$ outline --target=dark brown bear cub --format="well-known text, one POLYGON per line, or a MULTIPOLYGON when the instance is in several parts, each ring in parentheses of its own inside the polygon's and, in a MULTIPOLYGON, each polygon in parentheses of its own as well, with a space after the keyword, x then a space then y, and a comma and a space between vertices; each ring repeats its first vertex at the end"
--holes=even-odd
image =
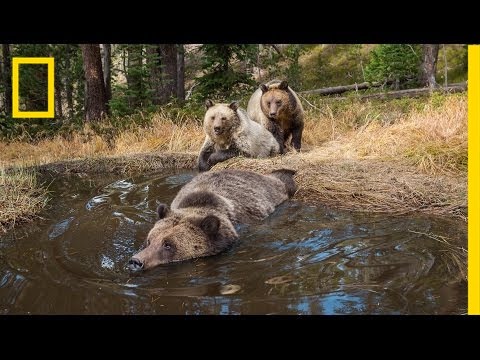
POLYGON ((291 144, 296 150, 300 150, 302 134, 304 126, 304 111, 301 103, 297 95, 288 85, 286 81, 273 80, 265 84, 262 84, 254 93, 251 97, 248 103, 247 110, 248 115, 252 120, 261 124, 273 134, 280 146, 280 152, 284 153, 284 146, 287 146, 290 135, 291 137, 291 144))
POLYGON ((230 169, 203 173, 198 175, 182 188, 172 202, 170 210, 166 204, 159 205, 158 210, 159 219, 149 233, 146 240, 144 249, 139 252, 129 260, 129 268, 133 271, 149 269, 161 264, 214 255, 226 249, 236 242, 239 237, 234 226, 241 223, 246 224, 257 222, 263 219, 273 212, 277 206, 292 196, 297 189, 293 179, 294 171, 285 169, 277 170, 267 175, 263 175, 248 171, 230 169))

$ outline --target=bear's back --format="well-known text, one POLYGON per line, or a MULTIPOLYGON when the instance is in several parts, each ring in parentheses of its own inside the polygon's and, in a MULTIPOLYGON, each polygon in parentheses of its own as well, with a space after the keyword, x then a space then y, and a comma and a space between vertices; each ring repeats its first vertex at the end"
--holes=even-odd
POLYGON ((237 223, 249 223, 258 221, 264 218, 274 211, 275 207, 279 204, 288 199, 284 184, 278 179, 274 177, 241 170, 228 169, 224 170, 206 172, 198 175, 183 187, 172 202, 171 209, 176 209, 185 197, 191 193, 200 191, 211 192, 225 199, 225 201, 233 206, 233 221, 237 223))

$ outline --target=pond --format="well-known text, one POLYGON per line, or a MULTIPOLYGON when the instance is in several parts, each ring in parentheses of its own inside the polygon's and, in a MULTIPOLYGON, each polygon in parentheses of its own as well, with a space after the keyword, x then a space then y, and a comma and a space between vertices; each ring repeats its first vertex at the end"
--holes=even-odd
POLYGON ((420 216, 392 216, 342 211, 322 206, 314 206, 291 200, 284 203, 261 224, 238 227, 242 239, 237 245, 218 255, 164 266, 137 275, 129 273, 125 267, 129 258, 141 248, 148 232, 156 220, 156 208, 159 202, 170 203, 180 188, 196 174, 192 171, 173 171, 122 178, 115 177, 79 175, 54 179, 49 187, 52 198, 40 221, 18 227, 0 237, 0 314, 463 314, 467 308, 467 287, 458 270, 458 261, 465 253, 454 249, 467 248, 467 225, 457 220, 420 216))

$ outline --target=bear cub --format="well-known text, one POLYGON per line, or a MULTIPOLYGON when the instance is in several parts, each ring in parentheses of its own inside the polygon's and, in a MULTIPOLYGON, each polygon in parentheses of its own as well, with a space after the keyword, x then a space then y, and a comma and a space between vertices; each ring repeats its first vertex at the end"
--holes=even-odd
POLYGON ((215 104, 210 100, 206 100, 206 106, 207 110, 204 119, 203 127, 206 136, 198 157, 198 167, 199 171, 206 171, 219 162, 224 161, 232 157, 242 155, 246 157, 259 158, 263 158, 276 155, 281 151, 279 145, 271 133, 259 124, 251 120, 245 111, 239 107, 237 102, 233 102, 229 104, 215 104))
POLYGON ((247 110, 248 115, 252 120, 261 124, 272 133, 277 140, 280 146, 280 153, 284 153, 284 147, 288 145, 289 138, 291 135, 291 144, 297 151, 301 149, 301 141, 304 125, 304 111, 301 103, 297 95, 288 85, 287 81, 273 80, 265 84, 261 84, 251 97, 248 103, 247 110))

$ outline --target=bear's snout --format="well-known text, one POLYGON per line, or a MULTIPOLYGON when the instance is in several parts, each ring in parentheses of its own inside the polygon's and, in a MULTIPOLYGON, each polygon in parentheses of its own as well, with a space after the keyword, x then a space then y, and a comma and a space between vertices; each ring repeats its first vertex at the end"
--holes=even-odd
POLYGON ((222 127, 220 126, 214 126, 214 128, 213 129, 216 135, 220 135, 223 131, 222 127))
POLYGON ((128 267, 130 271, 139 271, 143 269, 144 267, 144 262, 136 258, 131 258, 128 262, 128 267))

